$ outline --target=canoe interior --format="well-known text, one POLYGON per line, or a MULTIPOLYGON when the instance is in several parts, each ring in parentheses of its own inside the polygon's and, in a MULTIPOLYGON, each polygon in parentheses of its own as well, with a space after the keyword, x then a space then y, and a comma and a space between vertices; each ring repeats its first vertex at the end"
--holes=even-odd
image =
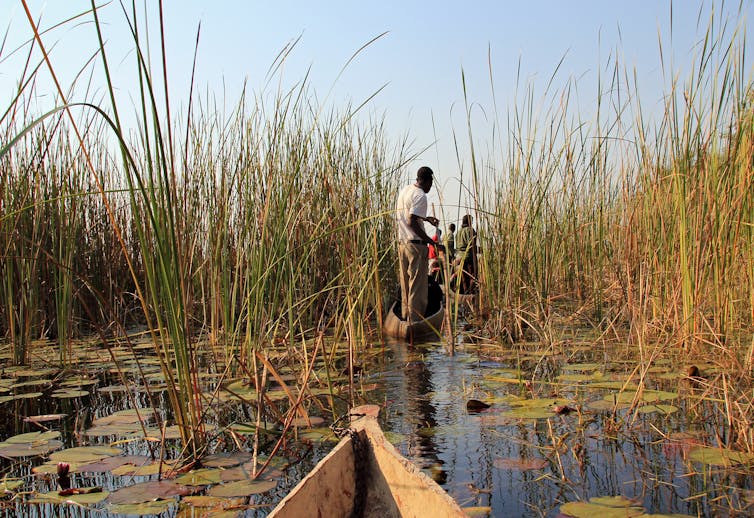
POLYGON ((408 340, 435 337, 440 337, 445 313, 443 303, 444 298, 442 289, 438 283, 430 278, 428 289, 428 302, 424 320, 410 323, 402 319, 400 300, 395 301, 390 308, 383 324, 383 331, 385 335, 404 340, 408 340))
MULTIPOLYGON (((433 518, 466 516, 459 505, 434 481, 399 453, 385 438, 376 419, 376 405, 367 405, 353 410, 352 414, 364 408, 367 414, 352 423, 366 449, 366 470, 362 480, 357 483, 365 484, 366 496, 363 517, 426 517, 429 509, 433 518)), ((351 437, 346 437, 285 497, 269 516, 273 517, 296 518, 305 516, 320 517, 350 517, 353 510, 357 481, 351 437)))
POLYGON ((435 313, 428 316, 423 320, 410 323, 400 318, 400 302, 396 301, 391 307, 384 321, 383 328, 383 334, 403 340, 411 340, 433 338, 438 338, 442 336, 442 327, 445 314, 444 308, 441 304, 439 308, 435 313))

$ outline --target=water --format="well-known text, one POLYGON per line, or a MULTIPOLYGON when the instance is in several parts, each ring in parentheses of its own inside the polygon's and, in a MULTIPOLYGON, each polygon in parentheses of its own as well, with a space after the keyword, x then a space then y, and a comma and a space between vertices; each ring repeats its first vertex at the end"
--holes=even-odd
MULTIPOLYGON (((596 347, 576 340, 540 350, 540 344, 524 344, 508 349, 495 344, 486 348, 463 338, 452 355, 442 343, 413 347, 398 343, 378 344, 359 357, 365 362, 356 382, 362 390, 354 403, 374 403, 382 406, 381 423, 397 449, 424 470, 465 508, 476 508, 485 516, 556 516, 574 502, 606 503, 602 497, 623 497, 606 501, 611 505, 632 505, 638 512, 708 516, 751 516, 754 498, 751 465, 727 467, 699 462, 693 451, 701 445, 735 444, 736 435, 725 417, 725 403, 715 391, 721 376, 712 365, 701 365, 708 377, 700 389, 685 382, 675 359, 658 357, 646 373, 641 390, 619 390, 623 385, 636 387, 636 352, 627 346, 596 347), (474 399, 490 403, 491 407, 477 412, 467 409, 467 401, 474 399), (553 410, 571 409, 560 415, 553 410)), ((41 392, 41 396, 1 402, 2 439, 41 428, 23 420, 30 415, 61 413, 66 417, 41 425, 57 431, 66 447, 112 443, 118 437, 86 435, 93 418, 107 416, 130 406, 130 400, 114 386, 122 382, 112 371, 107 355, 85 369, 67 373, 16 370, 5 367, 0 385, 4 394, 41 392), (67 381, 91 392, 86 396, 63 398, 51 396, 67 381)), ((48 503, 28 504, 23 500, 56 490, 56 477, 31 473, 33 468, 45 461, 45 456, 1 459, 3 474, 24 480, 23 495, 0 502, 6 516, 110 516, 106 503, 66 507, 48 503)), ((276 489, 250 498, 240 516, 264 516, 330 449, 334 442, 287 441, 273 472, 278 482, 276 489)), ((155 478, 151 476, 125 477, 107 473, 75 473, 74 487, 99 486, 109 492, 155 478)), ((247 407, 225 401, 212 406, 221 409, 214 424, 220 427, 250 419, 247 407)), ((217 451, 250 450, 249 438, 219 434, 212 445, 217 451)), ((168 404, 157 372, 148 375, 153 383, 154 404, 166 418, 168 404)), ((146 455, 149 445, 137 440, 118 444, 126 455, 146 455)), ((179 456, 179 440, 169 439, 162 451, 166 459, 179 456)), ((140 408, 150 405, 143 390, 132 395, 140 408)), ((220 381, 219 372, 202 376, 211 388, 220 381)), ((177 516, 180 508, 178 499, 161 516, 177 516)), ((585 514, 600 515, 599 510, 586 508, 585 514)), ((316 416, 318 406, 310 404, 310 412, 316 416)), ((262 448, 269 451, 275 437, 262 448)), ((338 403, 345 407, 345 395, 338 403)))
MULTIPOLYGON (((489 380, 501 372, 521 372, 526 379, 535 369, 564 380, 583 377, 566 368, 573 363, 579 370, 600 355, 589 350, 522 360, 519 354, 507 361, 480 361, 475 354, 462 350, 451 356, 444 348, 437 345, 411 350, 405 346, 392 344, 393 366, 374 376, 385 384, 385 427, 398 435, 397 448, 435 478, 463 507, 489 507, 490 516, 558 516, 562 504, 598 497, 623 496, 648 513, 707 515, 746 513, 752 512, 752 472, 744 468, 730 469, 706 466, 689 460, 689 452, 695 443, 707 443, 715 427, 703 408, 710 403, 673 399, 680 409, 658 407, 672 413, 653 412, 639 415, 626 407, 614 412, 589 409, 588 403, 604 400, 606 394, 618 392, 614 389, 589 388, 593 382, 580 380, 530 386, 519 383, 496 383, 489 380), (574 411, 562 416, 546 408, 546 418, 512 418, 505 415, 520 399, 567 399, 574 411), (466 402, 473 398, 494 402, 491 407, 478 413, 467 411, 466 402), (699 407, 691 413, 689 404, 699 407)), ((648 388, 678 390, 678 380, 663 369, 656 369, 659 379, 646 381, 648 388)), ((595 372, 611 366, 599 360, 595 372)), ((616 380, 626 379, 626 374, 615 374, 616 380)))

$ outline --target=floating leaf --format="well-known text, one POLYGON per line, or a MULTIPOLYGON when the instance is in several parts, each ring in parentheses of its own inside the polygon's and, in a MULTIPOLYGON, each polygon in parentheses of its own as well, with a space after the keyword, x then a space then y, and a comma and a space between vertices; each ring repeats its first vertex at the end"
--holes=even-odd
POLYGON ((89 392, 85 390, 75 389, 68 389, 64 390, 60 390, 54 391, 51 395, 52 398, 67 399, 88 396, 89 392))
POLYGON ((604 379, 604 374, 600 372, 597 372, 589 374, 582 372, 578 373, 561 374, 557 376, 557 379, 562 382, 584 382, 600 380, 604 379))
POLYGON ((52 384, 52 380, 48 379, 36 379, 34 380, 30 380, 22 382, 16 383, 10 386, 11 389, 15 389, 20 388, 31 386, 47 385, 52 384))
POLYGON ((225 390, 230 393, 234 397, 240 397, 246 399, 251 399, 256 398, 257 392, 253 385, 244 380, 240 380, 226 385, 225 390))
POLYGON ((614 507, 585 502, 570 502, 560 506, 560 512, 564 515, 575 518, 628 518, 641 516, 644 510, 640 507, 614 507))
POLYGON ((631 403, 636 399, 639 401, 647 403, 653 403, 675 399, 678 397, 678 393, 648 389, 641 392, 638 397, 636 392, 624 392, 616 394, 609 394, 603 397, 604 400, 611 401, 615 400, 621 403, 631 403))
POLYGON ((54 453, 50 457, 50 462, 66 462, 80 464, 88 463, 97 461, 106 457, 118 455, 122 452, 120 449, 114 448, 107 446, 88 446, 84 447, 77 447, 71 448, 54 453))
POLYGON ((241 480, 239 481, 231 482, 212 487, 208 493, 210 496, 221 497, 239 497, 257 494, 272 490, 277 486, 277 481, 273 480, 258 480, 254 481, 248 480, 241 480))
POLYGON ((530 470, 541 470, 548 466, 548 461, 540 458, 530 459, 502 458, 495 458, 493 464, 496 468, 500 469, 525 471, 530 470))
POLYGON ((249 461, 253 456, 247 452, 236 452, 232 453, 222 453, 205 456, 202 460, 202 465, 206 467, 219 468, 224 468, 233 467, 249 461))
POLYGON ((0 443, 0 456, 10 458, 15 458, 24 457, 45 455, 52 451, 63 447, 63 443, 56 440, 52 440, 48 441, 43 441, 36 443, 19 443, 15 444, 11 443, 0 443))
POLYGON ((503 417, 516 418, 545 419, 543 418, 553 417, 553 406, 566 405, 571 402, 561 398, 537 398, 533 399, 524 399, 510 402, 515 407, 510 410, 506 411, 501 414, 503 417))
POLYGON ((600 381, 598 382, 590 383, 587 388, 593 388, 614 389, 628 391, 634 391, 638 390, 639 386, 631 382, 621 381, 600 381))
POLYGON ((31 502, 38 503, 70 504, 81 505, 89 505, 98 503, 106 499, 111 494, 106 491, 96 491, 94 492, 90 492, 65 496, 61 496, 58 492, 38 493, 35 494, 31 502))
POLYGON ((221 512, 227 509, 231 509, 235 516, 238 512, 232 509, 242 506, 246 503, 246 498, 229 498, 215 497, 203 495, 193 495, 182 498, 180 503, 181 507, 181 511, 185 511, 182 515, 179 511, 179 516, 211 516, 215 518, 222 516, 221 512), (194 510, 202 510, 198 513, 194 510))
POLYGON ((741 464, 754 464, 754 454, 743 452, 734 451, 729 449, 699 446, 691 449, 689 453, 689 458, 694 461, 704 464, 728 467, 741 464))
POLYGON ((326 428, 317 428, 299 431, 297 436, 301 440, 317 443, 328 442, 338 442, 338 438, 330 428, 324 427, 326 428))
POLYGON ((612 400, 604 399, 593 401, 586 404, 588 409, 598 411, 604 411, 611 412, 615 409, 623 409, 631 407, 629 403, 624 403, 618 402, 616 405, 612 400))
POLYGON ((158 515, 169 510, 175 503, 175 499, 163 500, 151 501, 135 504, 118 504, 110 505, 106 508, 110 513, 118 515, 135 515, 139 516, 148 515, 158 515))
POLYGON ((0 494, 5 493, 12 492, 16 489, 24 485, 24 480, 15 478, 9 478, 3 479, 0 483, 0 494))
POLYGON ((116 469, 125 465, 142 466, 152 463, 152 459, 147 456, 123 455, 119 455, 117 456, 107 457, 95 462, 82 465, 76 469, 77 472, 88 473, 102 473, 111 472, 116 469))
POLYGON ((40 423, 52 421, 61 420, 68 416, 66 414, 47 414, 43 415, 31 416, 24 418, 24 422, 36 423, 40 423))
POLYGON ((149 476, 167 472, 177 467, 177 461, 166 461, 160 462, 158 459, 147 464, 139 465, 125 464, 111 471, 112 475, 125 476, 149 476))
MULTIPOLYGON (((157 439, 162 439, 164 433, 164 439, 169 440, 176 439, 180 439, 180 427, 177 425, 166 426, 164 430, 157 428, 146 428, 147 436, 157 439)), ((137 432, 139 435, 143 433, 140 427, 137 432)))
POLYGON ((680 409, 676 406, 664 404, 659 404, 657 405, 646 405, 640 406, 637 410, 638 413, 644 414, 655 413, 659 413, 664 415, 674 413, 680 409))
MULTIPOLYGON (((237 433, 242 434, 254 434, 257 428, 255 423, 235 423, 230 426, 230 429, 237 433)), ((281 431, 277 429, 275 424, 271 423, 262 423, 258 429, 260 433, 265 434, 274 434, 279 435, 281 431)))
POLYGON ((98 418, 93 421, 93 426, 101 426, 113 424, 134 423, 138 423, 142 420, 152 419, 154 415, 154 409, 150 408, 141 408, 137 410, 133 409, 129 409, 116 412, 107 416, 98 418))
POLYGON ((600 363, 577 363, 575 364, 566 364, 562 366, 562 370, 581 371, 593 371, 604 368, 604 364, 600 363))
POLYGON ((16 444, 30 443, 43 442, 59 438, 61 434, 57 431, 39 432, 33 432, 16 435, 6 439, 5 443, 16 444))
POLYGON ((593 504, 611 507, 627 508, 638 505, 636 501, 629 499, 621 495, 616 496, 605 496, 593 497, 589 499, 589 502, 593 504))
POLYGON ((309 428, 316 427, 321 425, 325 422, 323 418, 316 416, 309 416, 308 420, 304 418, 296 418, 292 420, 292 425, 299 428, 309 428))
POLYGON ((28 393, 19 394, 15 395, 12 395, 0 397, 0 403, 11 401, 21 400, 26 399, 32 399, 40 397, 43 395, 42 392, 30 392, 28 393))
MULTIPOLYGON (((238 466, 222 470, 220 476, 220 480, 223 482, 229 482, 243 480, 247 480, 252 477, 253 469, 253 462, 249 462, 238 466)), ((264 473, 266 479, 271 479, 280 478, 283 473, 276 469, 272 469, 268 466, 264 473)), ((257 465, 257 471, 261 466, 262 465, 257 465)))
POLYGON ((188 472, 176 478, 175 482, 179 484, 190 486, 201 486, 217 484, 221 482, 221 478, 222 469, 205 468, 188 472))
POLYGON ((158 499, 164 499, 176 496, 183 496, 192 494, 198 490, 197 488, 181 485, 171 481, 162 480, 160 481, 150 481, 139 483, 119 489, 110 494, 107 501, 112 504, 135 504, 152 501, 158 499))

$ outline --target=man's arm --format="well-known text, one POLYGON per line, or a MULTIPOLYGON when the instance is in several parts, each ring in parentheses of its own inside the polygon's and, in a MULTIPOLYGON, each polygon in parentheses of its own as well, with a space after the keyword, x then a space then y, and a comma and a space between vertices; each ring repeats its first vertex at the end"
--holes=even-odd
POLYGON ((426 234, 424 227, 423 222, 426 221, 435 226, 439 223, 439 219, 432 217, 422 218, 414 214, 410 214, 410 226, 425 244, 432 244, 438 246, 438 248, 444 250, 444 245, 437 243, 435 243, 433 239, 426 234))

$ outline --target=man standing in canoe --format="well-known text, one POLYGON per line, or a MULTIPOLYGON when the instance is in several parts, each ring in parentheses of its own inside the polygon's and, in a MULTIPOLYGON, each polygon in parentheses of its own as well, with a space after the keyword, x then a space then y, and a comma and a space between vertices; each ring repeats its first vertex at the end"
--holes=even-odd
MULTIPOLYGON (((427 217, 427 194, 431 189, 433 182, 433 172, 431 168, 424 166, 418 169, 416 182, 401 189, 397 199, 396 210, 397 233, 398 239, 399 279, 401 287, 402 305, 402 318, 414 322, 422 320, 428 303, 428 245, 435 242, 428 236, 423 226, 425 221, 436 227, 440 221, 433 216, 427 217)), ((437 244, 440 251, 444 249, 443 245, 437 244)))

